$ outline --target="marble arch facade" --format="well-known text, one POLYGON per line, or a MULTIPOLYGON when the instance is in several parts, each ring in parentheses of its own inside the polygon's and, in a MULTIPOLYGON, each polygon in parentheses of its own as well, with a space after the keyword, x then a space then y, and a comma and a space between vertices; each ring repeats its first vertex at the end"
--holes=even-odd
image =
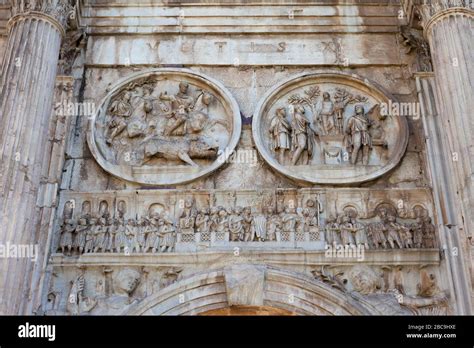
POLYGON ((0 190, 0 251, 16 254, 0 258, 0 314, 75 315, 123 314, 140 315, 193 315, 244 310, 302 315, 417 315, 473 314, 473 212, 472 97, 472 11, 469 1, 361 1, 277 1, 266 4, 244 0, 232 7, 195 1, 150 1, 139 3, 117 0, 107 5, 95 0, 16 1, 0 0, 0 190))

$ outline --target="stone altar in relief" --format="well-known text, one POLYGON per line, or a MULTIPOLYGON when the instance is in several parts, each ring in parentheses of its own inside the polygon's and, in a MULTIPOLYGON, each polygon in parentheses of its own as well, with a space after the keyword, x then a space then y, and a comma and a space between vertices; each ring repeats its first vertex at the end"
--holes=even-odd
POLYGON ((116 176, 129 181, 153 185, 170 185, 188 182, 209 174, 226 161, 226 157, 233 151, 239 139, 241 126, 240 114, 237 104, 227 90, 217 82, 192 71, 173 69, 157 69, 133 75, 119 82, 103 100, 99 111, 89 124, 88 142, 92 153, 99 164, 107 171, 116 176))
POLYGON ((362 81, 354 76, 337 73, 300 75, 272 89, 259 103, 253 121, 253 134, 257 148, 266 161, 275 169, 285 175, 300 182, 316 184, 346 184, 364 182, 378 177, 396 166, 404 154, 408 140, 408 128, 406 120, 402 117, 382 114, 380 105, 394 99, 366 80, 362 81))

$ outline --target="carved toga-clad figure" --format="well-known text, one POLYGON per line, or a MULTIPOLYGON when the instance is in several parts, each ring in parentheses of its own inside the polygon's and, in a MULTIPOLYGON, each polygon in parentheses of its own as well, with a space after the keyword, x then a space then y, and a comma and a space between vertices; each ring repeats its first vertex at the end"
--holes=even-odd
POLYGON ((290 148, 290 137, 291 127, 289 123, 286 119, 286 113, 284 108, 279 108, 276 112, 276 116, 271 120, 269 132, 270 132, 272 139, 272 146, 274 151, 278 152, 279 156, 279 160, 280 164, 284 164, 284 159, 285 151, 288 151, 290 148))
POLYGON ((230 241, 238 241, 243 239, 243 223, 242 225, 243 220, 242 213, 243 209, 240 207, 236 207, 233 212, 229 219, 230 241))

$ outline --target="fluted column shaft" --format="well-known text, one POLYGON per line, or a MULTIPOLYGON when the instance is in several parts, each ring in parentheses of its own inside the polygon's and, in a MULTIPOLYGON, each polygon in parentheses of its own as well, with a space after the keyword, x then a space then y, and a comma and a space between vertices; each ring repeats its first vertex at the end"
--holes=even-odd
POLYGON ((470 294, 474 290, 469 288, 470 280, 468 275, 470 269, 472 275, 473 269, 472 250, 468 247, 474 233, 474 99, 473 95, 474 71, 474 11, 466 7, 448 7, 425 16, 424 27, 425 36, 430 44, 436 88, 436 99, 440 114, 438 127, 442 137, 446 140, 444 149, 437 150, 446 152, 445 165, 447 169, 447 177, 452 183, 457 211, 453 215, 454 220, 450 222, 454 227, 447 231, 448 253, 454 254, 452 272, 456 285, 456 299, 459 305, 458 314, 466 314, 470 312, 470 294))
MULTIPOLYGON (((39 238, 35 233, 38 220, 37 207, 38 191, 42 177, 42 165, 46 148, 58 60, 61 41, 64 30, 59 22, 52 17, 40 12, 31 11, 13 17, 9 23, 9 37, 3 61, 0 84, 0 243, 5 246, 35 245, 39 238)), ((34 260, 27 257, 12 257, 0 259, 0 314, 22 314, 27 303, 29 287, 34 260)), ((37 258, 36 262, 43 261, 37 258)))

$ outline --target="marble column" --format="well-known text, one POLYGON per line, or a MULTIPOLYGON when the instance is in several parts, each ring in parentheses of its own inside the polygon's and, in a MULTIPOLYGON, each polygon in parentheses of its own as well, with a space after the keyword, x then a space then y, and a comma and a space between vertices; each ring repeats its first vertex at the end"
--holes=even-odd
POLYGON ((442 251, 444 256, 443 261, 449 281, 449 292, 456 307, 456 314, 470 314, 472 292, 469 290, 473 280, 468 278, 470 261, 469 257, 468 243, 461 243, 465 236, 463 232, 462 216, 456 190, 456 181, 451 172, 450 164, 451 160, 451 154, 447 147, 448 140, 443 128, 439 111, 440 107, 436 97, 436 85, 434 72, 420 72, 415 74, 416 78, 416 83, 426 141, 426 149, 433 192, 438 220, 438 228, 442 251))
POLYGON ((8 23, 9 35, 4 56, 0 80, 0 244, 7 249, 0 261, 0 314, 24 314, 29 300, 28 296, 34 263, 43 261, 36 255, 40 246, 36 226, 41 223, 37 201, 44 200, 39 195, 40 184, 45 181, 43 177, 44 158, 47 151, 48 136, 59 54, 62 37, 65 33, 65 23, 72 8, 67 0, 48 1, 12 0, 12 17, 8 23), (15 256, 12 252, 21 250, 24 254, 15 256))
POLYGON ((435 97, 439 115, 436 121, 439 142, 436 149, 439 153, 444 152, 444 157, 431 159, 442 161, 445 179, 451 183, 440 190, 441 200, 452 194, 454 195, 451 200, 445 201, 448 205, 447 210, 453 209, 449 224, 454 227, 446 231, 447 249, 447 258, 451 260, 451 270, 455 286, 455 294, 459 314, 467 314, 473 311, 471 296, 473 292, 472 278, 473 274, 473 258, 471 245, 474 228, 474 160, 474 119, 472 114, 474 109, 473 85, 474 77, 474 12, 468 0, 433 0, 417 8, 420 15, 425 37, 430 47, 434 76, 434 80, 424 78, 419 80, 418 85, 430 88, 435 97))

